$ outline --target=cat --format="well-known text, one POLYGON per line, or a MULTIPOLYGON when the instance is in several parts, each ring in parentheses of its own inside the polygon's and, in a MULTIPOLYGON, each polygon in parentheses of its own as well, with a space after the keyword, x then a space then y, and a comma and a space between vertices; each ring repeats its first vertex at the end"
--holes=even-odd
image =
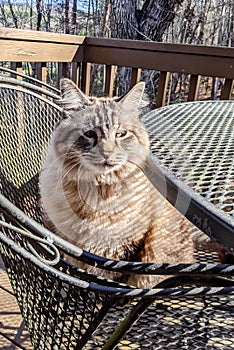
MULTIPOLYGON (((142 167, 149 154, 149 136, 139 117, 139 110, 145 86, 143 82, 137 83, 125 96, 112 98, 104 97, 99 98, 86 96, 73 82, 66 78, 61 80, 61 105, 63 109, 63 118, 52 134, 43 170, 40 176, 40 189, 45 225, 56 233, 70 242, 92 253, 112 259, 131 261, 166 263, 192 263, 194 250, 191 234, 191 224, 161 196, 142 171, 142 167)), ((162 276, 151 276, 131 274, 124 277, 114 273, 88 266, 76 261, 76 265, 108 278, 118 279, 140 288, 149 288, 162 280, 162 276)))

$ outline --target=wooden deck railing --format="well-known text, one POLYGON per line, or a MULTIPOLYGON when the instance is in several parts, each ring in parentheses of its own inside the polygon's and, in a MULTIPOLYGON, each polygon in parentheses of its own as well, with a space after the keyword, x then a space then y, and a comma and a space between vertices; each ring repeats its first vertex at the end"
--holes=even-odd
POLYGON ((225 78, 221 93, 220 99, 230 99, 233 89, 234 67, 234 48, 168 44, 162 43, 100 38, 90 38, 61 34, 0 28, 0 62, 10 62, 12 67, 20 72, 23 62, 35 62, 36 76, 44 82, 46 78, 46 62, 58 62, 58 76, 67 76, 67 63, 71 63, 71 77, 88 95, 90 91, 90 81, 91 63, 105 65, 104 93, 112 96, 115 77, 116 67, 131 67, 130 85, 135 84, 140 78, 141 69, 155 70, 160 72, 160 77, 157 88, 156 107, 164 105, 166 96, 169 75, 174 72, 188 74, 189 79, 188 101, 197 100, 198 91, 201 76, 225 78))

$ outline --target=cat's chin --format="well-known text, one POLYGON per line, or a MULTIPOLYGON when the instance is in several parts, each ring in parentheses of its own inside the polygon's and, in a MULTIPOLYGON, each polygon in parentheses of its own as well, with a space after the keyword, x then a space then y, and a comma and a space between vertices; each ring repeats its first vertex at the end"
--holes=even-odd
POLYGON ((104 161, 98 163, 90 162, 87 159, 83 161, 78 169, 78 177, 81 181, 92 182, 96 184, 100 183, 109 185, 117 182, 121 179, 126 178, 135 172, 137 168, 141 168, 136 164, 132 162, 126 161, 116 163, 108 161, 104 162, 104 161))
POLYGON ((81 164, 84 166, 81 168, 85 169, 85 173, 91 175, 91 174, 95 176, 111 174, 112 173, 120 171, 123 166, 125 169, 125 165, 120 163, 116 164, 117 163, 113 163, 106 161, 101 163, 96 163, 90 164, 86 162, 85 164, 81 164))
POLYGON ((96 175, 104 175, 102 176, 114 174, 118 176, 119 175, 125 174, 126 175, 131 173, 135 170, 137 166, 134 164, 127 162, 128 163, 124 163, 112 164, 107 162, 105 163, 104 163, 95 169, 96 175))
POLYGON ((114 165, 106 163, 105 165, 105 163, 103 164, 99 167, 95 167, 94 171, 95 175, 103 175, 103 176, 107 175, 120 171, 122 167, 121 165, 114 165))

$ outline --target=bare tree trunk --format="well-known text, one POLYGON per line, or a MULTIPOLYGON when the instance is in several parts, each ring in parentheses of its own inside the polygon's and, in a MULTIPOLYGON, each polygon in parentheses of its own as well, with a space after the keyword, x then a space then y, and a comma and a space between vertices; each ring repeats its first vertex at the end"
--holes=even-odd
POLYGON ((47 2, 46 9, 45 11, 46 15, 45 23, 46 31, 50 32, 48 31, 50 31, 51 19, 52 3, 53 2, 48 3, 50 2, 47 2))
POLYGON ((33 0, 31 0, 30 7, 30 28, 32 31, 33 27, 32 19, 33 15, 33 0))
POLYGON ((89 0, 88 5, 88 10, 86 24, 86 34, 85 34, 87 37, 88 33, 89 25, 91 14, 91 5, 90 0, 89 0))
POLYGON ((69 0, 66 0, 65 3, 65 32, 66 34, 70 34, 69 18, 69 0))
POLYGON ((138 26, 136 8, 137 4, 137 0, 126 1, 122 0, 111 0, 110 24, 111 32, 111 37, 115 38, 130 39, 137 39, 137 34, 138 26))
POLYGON ((231 14, 232 12, 230 23, 230 46, 233 47, 234 47, 234 4, 229 5, 231 6, 231 14))
POLYGON ((0 4, 1 13, 4 24, 5 27, 7 24, 7 20, 5 14, 4 4, 0 4))
POLYGON ((37 31, 39 31, 41 27, 42 13, 42 0, 38 0, 36 1, 37 15, 37 31))
POLYGON ((226 19, 226 28, 225 33, 226 31, 225 44, 226 46, 233 47, 234 45, 234 4, 233 2, 229 4, 227 4, 226 19))
POLYGON ((162 36, 173 20, 175 16, 175 8, 179 5, 181 5, 184 0, 146 0, 142 6, 139 0, 126 1, 122 0, 111 0, 111 13, 110 18, 111 36, 115 38, 138 39, 145 40, 162 41, 162 36))
POLYGON ((139 21, 138 19, 139 26, 138 39, 144 40, 144 36, 142 33, 146 34, 148 38, 154 41, 162 41, 162 36, 173 20, 175 16, 175 12, 174 11, 176 6, 182 3, 184 1, 157 0, 159 1, 151 0, 146 0, 143 6, 141 11, 139 11, 139 21))
MULTIPOLYGON (((157 41, 162 41, 162 36, 173 20, 175 16, 175 10, 177 6, 181 5, 184 0, 145 0, 144 2, 137 0, 126 1, 124 0, 111 0, 110 24, 111 32, 111 36, 115 38, 148 40, 157 41)), ((129 88, 130 77, 131 69, 123 68, 118 70, 116 81, 118 92, 121 94, 125 93, 129 88)), ((154 87, 158 78, 158 74, 152 74, 152 72, 144 71, 143 74, 147 84, 148 92, 151 93, 152 89, 152 81, 154 87)))
POLYGON ((106 0, 104 12, 102 28, 101 32, 101 36, 105 36, 107 31, 108 23, 110 15, 111 5, 111 0, 106 0))
POLYGON ((72 13, 72 34, 76 34, 77 26, 76 28, 77 12, 77 0, 73 0, 72 13))
POLYGON ((15 26, 15 28, 18 28, 18 21, 16 16, 14 12, 14 10, 12 4, 10 0, 8 0, 8 4, 9 4, 10 11, 12 15, 15 26))
MULTIPOLYGON (((226 4, 222 3, 220 16, 219 19, 219 24, 218 39, 218 45, 222 45, 223 43, 223 34, 224 18, 224 9, 225 5, 226 4)), ((226 26, 226 23, 225 24, 226 26)))

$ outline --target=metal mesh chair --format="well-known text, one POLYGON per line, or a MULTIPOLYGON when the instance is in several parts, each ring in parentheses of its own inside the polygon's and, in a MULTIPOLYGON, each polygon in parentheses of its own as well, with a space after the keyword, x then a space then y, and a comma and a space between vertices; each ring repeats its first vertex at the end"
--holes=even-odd
POLYGON ((60 119, 61 111, 56 102, 59 96, 56 90, 23 76, 23 80, 11 78, 5 70, 0 77, 0 116, 1 120, 0 195, 1 220, 0 251, 16 297, 35 349, 112 349, 117 345, 117 349, 230 349, 234 347, 234 338, 231 332, 233 321, 233 266, 215 264, 217 255, 203 251, 197 252, 198 264, 190 265, 148 264, 119 262, 92 255, 63 240, 42 226, 38 185, 38 176, 50 135, 56 124, 60 119), (107 269, 129 273, 137 273, 174 275, 150 290, 136 288, 102 278, 79 269, 60 258, 61 251, 92 265, 107 269), (120 301, 126 296, 130 302, 124 306, 120 306, 120 301))

